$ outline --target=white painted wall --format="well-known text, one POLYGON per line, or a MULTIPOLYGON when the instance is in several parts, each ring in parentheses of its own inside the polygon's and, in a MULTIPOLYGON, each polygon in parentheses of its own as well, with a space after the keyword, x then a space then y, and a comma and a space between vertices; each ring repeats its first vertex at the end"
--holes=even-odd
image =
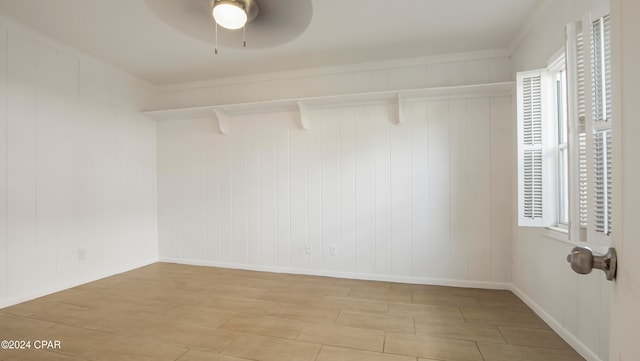
POLYGON ((44 294, 143 265, 157 260, 156 179, 156 123, 137 112, 153 94, 130 77, 106 65, 93 61, 21 27, 3 20, 0 26, 0 307, 19 302, 44 294), (79 262, 79 249, 86 250, 86 260, 79 262))
MULTIPOLYGON (((407 104, 407 126, 393 126, 395 106, 381 104, 367 104, 311 110, 311 131, 300 130, 296 114, 287 112, 231 116, 229 123, 229 136, 220 135, 213 119, 192 119, 158 122, 159 243, 161 259, 180 262, 354 277, 494 287, 505 287, 510 277, 512 138, 512 99, 508 96, 414 101, 407 104), (332 243, 339 247, 336 257, 328 254, 332 243), (305 244, 312 245, 312 254, 305 254, 305 244)), ((437 77, 443 77, 439 85, 477 83, 509 80, 508 59, 498 58, 423 65, 397 69, 376 70, 361 79, 363 73, 350 71, 326 76, 306 85, 308 89, 349 83, 363 92, 406 88, 404 81, 427 85, 437 77), (507 69, 491 70, 500 63, 507 69)), ((271 93, 285 97, 290 90, 283 85, 273 87, 271 93)), ((305 83, 301 80, 287 79, 285 83, 305 83)), ((240 97, 238 102, 256 100, 240 97)), ((248 91, 253 87, 248 83, 243 85, 248 91)))
MULTIPOLYGON (((595 272, 587 276, 581 276, 573 273, 566 261, 566 256, 574 245, 555 238, 552 232, 533 228, 524 228, 515 226, 514 230, 513 249, 513 280, 514 290, 562 336, 589 361, 608 360, 609 340, 609 307, 612 284, 606 280, 601 272, 595 272)), ((563 47, 563 29, 567 23, 579 20, 591 10, 607 8, 608 0, 568 0, 556 1, 547 1, 529 25, 528 33, 512 55, 512 66, 515 71, 519 71, 546 67, 550 57, 563 47)), ((513 173, 513 183, 515 188, 517 174, 513 173)))

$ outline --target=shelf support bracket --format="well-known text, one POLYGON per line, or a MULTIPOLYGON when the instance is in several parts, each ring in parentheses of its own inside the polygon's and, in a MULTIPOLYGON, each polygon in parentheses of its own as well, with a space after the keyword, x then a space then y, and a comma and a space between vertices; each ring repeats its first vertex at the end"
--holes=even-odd
POLYGON ((228 117, 227 115, 223 110, 213 108, 212 111, 214 113, 217 120, 218 128, 221 134, 226 135, 228 135, 228 117))
POLYGON ((296 101, 297 106, 299 111, 299 118, 300 124, 303 130, 308 131, 310 130, 310 116, 309 111, 305 104, 304 103, 300 101, 296 101))
POLYGON ((402 94, 398 94, 396 99, 397 113, 396 126, 402 126, 406 125, 405 108, 404 110, 405 106, 404 100, 402 96, 402 94))

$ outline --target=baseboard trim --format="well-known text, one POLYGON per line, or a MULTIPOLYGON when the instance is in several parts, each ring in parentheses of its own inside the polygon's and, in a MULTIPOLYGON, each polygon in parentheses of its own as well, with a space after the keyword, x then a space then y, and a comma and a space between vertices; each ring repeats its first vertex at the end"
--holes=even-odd
POLYGON ((267 272, 318 276, 340 278, 391 282, 415 284, 476 288, 504 290, 510 290, 512 286, 508 283, 449 279, 428 278, 409 276, 385 275, 376 274, 335 271, 289 267, 266 266, 262 265, 242 264, 231 263, 212 261, 166 258, 160 257, 159 262, 183 264, 197 266, 204 266, 267 272))
POLYGON ((604 361, 583 343, 579 340, 569 331, 565 328, 554 318, 525 293, 513 284, 511 284, 510 290, 526 304, 563 339, 587 361, 604 361))
POLYGON ((152 264, 158 262, 158 260, 154 258, 139 262, 135 262, 124 266, 116 267, 89 275, 77 278, 48 287, 14 297, 8 298, 0 301, 0 309, 11 306, 38 298, 75 287, 104 278, 108 277, 152 264))

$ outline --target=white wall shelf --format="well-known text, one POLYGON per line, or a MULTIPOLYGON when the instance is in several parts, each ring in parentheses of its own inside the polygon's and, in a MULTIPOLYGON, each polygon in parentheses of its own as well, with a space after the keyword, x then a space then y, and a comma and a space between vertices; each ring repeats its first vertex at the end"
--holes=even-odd
MULTIPOLYGON (((263 113, 285 111, 297 111, 301 113, 301 128, 308 130, 310 123, 308 117, 309 110, 323 108, 361 104, 398 104, 398 116, 397 125, 403 125, 402 108, 403 103, 418 99, 445 99, 466 98, 511 95, 515 87, 515 82, 500 82, 496 83, 402 90, 386 91, 325 96, 274 100, 244 103, 228 104, 144 111, 142 112, 157 120, 178 120, 187 119, 210 118, 217 114, 228 116, 243 114, 263 113)), ((218 119, 219 124, 224 124, 224 120, 218 119)))

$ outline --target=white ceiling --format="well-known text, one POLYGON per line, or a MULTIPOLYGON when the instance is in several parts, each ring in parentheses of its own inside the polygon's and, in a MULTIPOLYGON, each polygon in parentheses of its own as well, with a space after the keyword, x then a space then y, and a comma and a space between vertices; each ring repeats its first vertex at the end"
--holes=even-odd
MULTIPOLYGON (((160 85, 197 81, 241 75, 406 58, 481 50, 506 48, 534 10, 542 0, 312 0, 313 10, 310 24, 302 34, 288 43, 274 47, 238 49, 221 47, 219 56, 214 55, 212 42, 200 40, 170 26, 171 19, 161 19, 141 0, 0 0, 0 14, 118 67, 149 82, 160 85)), ((251 44, 250 23, 247 41, 251 44)), ((179 2, 202 1, 198 0, 173 0, 179 2)), ((145 0, 150 3, 164 0, 145 0)), ((264 2, 275 0, 258 0, 264 2)))

